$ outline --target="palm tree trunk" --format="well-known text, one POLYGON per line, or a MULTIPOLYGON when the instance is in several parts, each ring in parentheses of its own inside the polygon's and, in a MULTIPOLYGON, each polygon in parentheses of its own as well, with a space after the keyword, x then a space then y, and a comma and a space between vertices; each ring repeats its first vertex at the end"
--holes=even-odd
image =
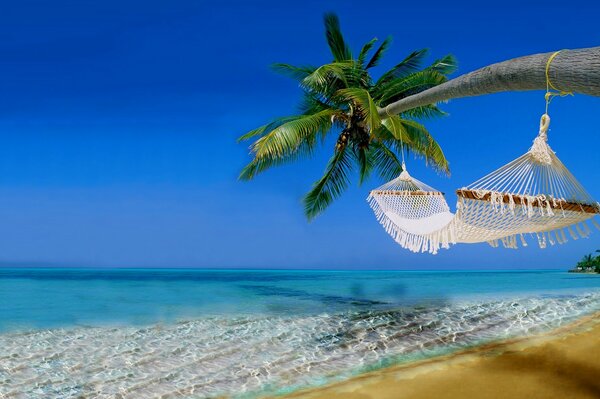
MULTIPOLYGON (((521 57, 490 65, 470 73, 461 76, 419 93, 394 102, 379 110, 380 117, 384 118, 388 115, 398 114, 412 108, 457 98, 507 91, 546 90, 546 65, 553 52, 521 57)), ((596 96, 600 96, 600 47, 561 51, 551 62, 549 68, 549 75, 552 85, 559 90, 570 92, 574 92, 596 96)))

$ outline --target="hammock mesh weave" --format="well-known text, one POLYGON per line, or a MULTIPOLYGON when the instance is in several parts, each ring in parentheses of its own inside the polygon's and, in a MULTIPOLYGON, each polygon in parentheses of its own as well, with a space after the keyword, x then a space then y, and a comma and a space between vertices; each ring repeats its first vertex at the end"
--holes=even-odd
POLYGON ((403 171, 399 177, 370 192, 368 200, 377 218, 384 228, 401 246, 414 252, 425 251, 436 253, 440 247, 449 248, 449 244, 456 242, 454 230, 450 227, 441 230, 440 226, 447 226, 452 220, 454 216, 451 212, 442 193, 410 176, 403 163, 403 171))
MULTIPOLYGON (((496 247, 500 244, 508 248, 517 248, 519 242, 526 247, 525 233, 536 236, 539 246, 543 248, 548 244, 563 243, 572 238, 587 237, 591 231, 585 221, 600 213, 600 206, 566 168, 547 144, 547 131, 550 119, 545 113, 540 121, 540 131, 529 151, 520 157, 464 188, 457 190, 458 199, 456 215, 451 213, 442 193, 413 178, 405 170, 399 177, 371 192, 368 199, 378 219, 388 233, 403 247, 415 252, 437 253, 440 247, 447 248, 453 243, 470 243, 487 242, 496 247)), ((593 225, 600 228, 593 219, 593 225)))

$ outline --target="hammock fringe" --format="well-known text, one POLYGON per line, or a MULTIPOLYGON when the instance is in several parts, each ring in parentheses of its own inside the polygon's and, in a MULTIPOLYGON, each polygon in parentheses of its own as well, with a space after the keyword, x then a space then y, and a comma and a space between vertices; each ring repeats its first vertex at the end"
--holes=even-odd
POLYGON ((374 195, 369 195, 367 201, 373 210, 377 220, 388 234, 402 247, 416 253, 423 252, 428 252, 432 254, 437 254, 440 248, 449 249, 451 244, 456 244, 456 231, 451 221, 446 228, 437 230, 429 234, 417 234, 406 231, 398 226, 387 216, 374 195))

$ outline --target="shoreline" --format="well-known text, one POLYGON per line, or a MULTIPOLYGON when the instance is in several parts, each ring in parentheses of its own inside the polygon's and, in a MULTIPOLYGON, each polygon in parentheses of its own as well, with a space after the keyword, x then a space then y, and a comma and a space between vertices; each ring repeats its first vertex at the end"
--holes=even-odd
POLYGON ((396 365, 357 375, 346 380, 297 391, 277 397, 305 399, 328 399, 345 398, 349 399, 426 398, 521 398, 600 398, 600 311, 558 328, 544 333, 485 344, 445 355, 408 363, 396 365))

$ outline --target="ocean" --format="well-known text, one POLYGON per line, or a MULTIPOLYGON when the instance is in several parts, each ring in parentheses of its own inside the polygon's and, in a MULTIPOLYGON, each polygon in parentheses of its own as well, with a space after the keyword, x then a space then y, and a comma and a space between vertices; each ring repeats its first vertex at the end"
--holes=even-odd
POLYGON ((142 397, 203 398, 224 395, 245 398, 284 393, 341 379, 386 366, 417 360, 501 339, 547 331, 600 309, 600 276, 575 274, 558 271, 329 271, 296 270, 104 269, 4 269, 0 269, 0 397, 21 398, 138 398, 142 397))

